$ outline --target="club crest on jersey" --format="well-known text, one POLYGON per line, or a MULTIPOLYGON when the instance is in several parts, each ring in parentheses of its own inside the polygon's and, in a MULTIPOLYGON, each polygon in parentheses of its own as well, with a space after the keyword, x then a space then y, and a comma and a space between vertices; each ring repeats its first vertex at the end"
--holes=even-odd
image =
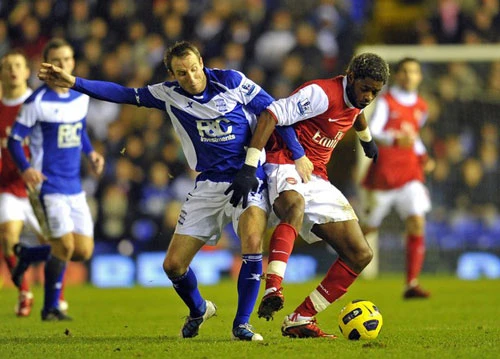
POLYGON ((246 96, 250 96, 255 91, 256 87, 255 83, 249 80, 245 80, 245 81, 241 86, 241 92, 246 96))
POLYGON ((300 99, 297 104, 297 107, 299 112, 301 116, 304 116, 312 113, 312 107, 310 102, 308 98, 304 98, 306 99, 300 99))
POLYGON ((228 111, 227 106, 227 104, 224 99, 214 99, 215 105, 218 111, 224 113, 228 111))

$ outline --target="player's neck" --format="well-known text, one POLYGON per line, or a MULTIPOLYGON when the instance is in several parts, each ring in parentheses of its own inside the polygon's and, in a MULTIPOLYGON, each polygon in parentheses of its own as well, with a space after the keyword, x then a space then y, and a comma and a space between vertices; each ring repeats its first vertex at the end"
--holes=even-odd
POLYGON ((70 90, 69 88, 65 88, 56 86, 49 86, 53 91, 59 94, 65 94, 69 92, 70 90))
POLYGON ((2 88, 3 98, 8 99, 14 99, 18 98, 22 96, 26 93, 27 89, 27 86, 19 86, 15 87, 7 88, 4 87, 2 88))

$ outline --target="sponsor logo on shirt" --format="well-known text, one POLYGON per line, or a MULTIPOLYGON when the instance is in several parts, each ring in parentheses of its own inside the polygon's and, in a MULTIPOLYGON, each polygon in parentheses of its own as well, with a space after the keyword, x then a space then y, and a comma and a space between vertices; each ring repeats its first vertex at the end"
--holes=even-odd
POLYGON ((79 147, 81 144, 81 132, 83 126, 81 122, 76 122, 78 123, 60 124, 58 128, 58 148, 66 148, 79 147))
POLYGON ((332 149, 336 147, 337 143, 341 140, 344 134, 342 131, 337 132, 337 133, 333 139, 322 135, 319 130, 318 130, 312 138, 314 142, 324 147, 332 148, 332 149))
POLYGON ((232 133, 233 125, 224 125, 231 123, 226 117, 221 117, 216 119, 210 120, 196 120, 197 127, 201 142, 209 142, 213 143, 230 141, 235 139, 237 137, 232 133))
POLYGON ((290 184, 295 185, 297 184, 297 180, 295 178, 291 177, 287 177, 286 179, 286 183, 287 182, 290 184))
POLYGON ((312 113, 312 109, 311 104, 308 98, 304 98, 306 99, 300 99, 297 104, 297 107, 299 112, 301 116, 304 116, 312 113))

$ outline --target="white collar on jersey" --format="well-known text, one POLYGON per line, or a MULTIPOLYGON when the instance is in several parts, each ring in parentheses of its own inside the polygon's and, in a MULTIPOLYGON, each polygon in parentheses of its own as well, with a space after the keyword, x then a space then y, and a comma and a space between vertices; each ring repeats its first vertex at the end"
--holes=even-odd
POLYGON ((343 76, 342 84, 343 86, 343 96, 345 104, 350 108, 355 108, 354 104, 353 106, 352 104, 348 98, 346 89, 347 83, 347 76, 343 76))
POLYGON ((417 101, 418 97, 418 92, 416 91, 409 92, 396 85, 392 85, 389 91, 391 95, 400 103, 406 106, 414 105, 417 101))

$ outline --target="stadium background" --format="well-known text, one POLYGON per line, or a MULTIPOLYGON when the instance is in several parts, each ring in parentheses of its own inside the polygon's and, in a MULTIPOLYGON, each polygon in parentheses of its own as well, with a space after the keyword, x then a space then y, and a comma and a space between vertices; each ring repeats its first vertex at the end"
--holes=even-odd
MULTIPOLYGON (((65 38, 75 46, 77 65, 75 74, 86 78, 114 81, 134 88, 167 80, 162 58, 166 47, 181 39, 193 41, 201 50, 206 66, 241 70, 277 98, 287 96, 296 86, 309 79, 332 76, 343 72, 349 59, 362 44, 419 45, 424 49, 461 44, 463 53, 470 53, 467 46, 493 46, 500 41, 500 16, 498 0, 310 0, 159 0, 138 2, 130 0, 30 0, 32 1, 0 1, 0 56, 11 48, 22 48, 29 57, 32 69, 31 88, 41 85, 36 78, 42 47, 53 36, 65 38)), ((456 273, 465 278, 500 277, 499 156, 500 64, 498 47, 492 47, 490 59, 471 62, 465 60, 444 62, 427 59, 423 65, 425 80, 421 91, 430 104, 431 115, 421 135, 437 167, 426 178, 434 208, 428 217, 427 233, 428 253, 424 268, 427 273, 456 273)), ((192 186, 195 174, 188 169, 172 127, 163 112, 91 100, 87 125, 95 148, 105 155, 107 162, 104 176, 99 180, 91 176, 83 162, 84 184, 96 220, 94 260, 84 265, 73 264, 68 273, 68 283, 91 281, 98 286, 169 285, 160 267, 185 194, 192 186)), ((329 168, 331 180, 345 193, 362 217, 361 194, 358 183, 364 165, 355 138, 351 132, 336 150, 329 168)), ((196 259, 201 283, 214 283, 238 266, 238 239, 229 229, 219 247, 202 252, 196 259)), ((380 270, 386 272, 402 271, 404 264, 402 224, 393 213, 384 223, 380 233, 380 270)), ((326 270, 334 253, 325 252, 322 243, 310 247, 298 242, 293 260, 298 265, 290 265, 287 280, 302 281, 326 270)), ((36 282, 42 276, 39 268, 30 274, 36 282)))

